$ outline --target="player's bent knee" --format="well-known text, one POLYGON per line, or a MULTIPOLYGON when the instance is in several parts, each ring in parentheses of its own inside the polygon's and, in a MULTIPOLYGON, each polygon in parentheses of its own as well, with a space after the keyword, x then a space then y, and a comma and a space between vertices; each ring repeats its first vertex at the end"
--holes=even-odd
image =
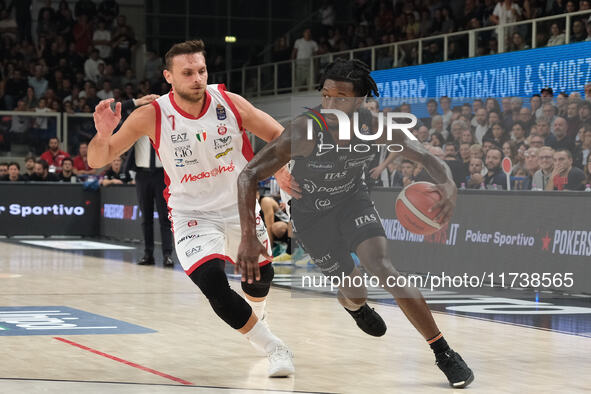
POLYGON ((274 277, 274 269, 271 263, 265 265, 260 267, 260 274, 261 276, 259 281, 254 281, 250 284, 246 282, 241 282, 242 290, 248 295, 252 297, 258 298, 267 297, 270 287, 270 285, 274 277))

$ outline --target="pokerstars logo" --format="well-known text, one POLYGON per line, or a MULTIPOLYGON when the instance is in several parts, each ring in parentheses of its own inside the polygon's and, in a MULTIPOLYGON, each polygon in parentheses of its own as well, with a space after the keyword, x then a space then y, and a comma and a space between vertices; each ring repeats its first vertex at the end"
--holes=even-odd
POLYGON ((215 177, 223 174, 228 172, 232 172, 236 169, 232 161, 228 166, 221 165, 208 171, 203 171, 198 174, 185 174, 181 180, 181 184, 183 183, 194 182, 198 181, 202 179, 215 177))
POLYGON ((577 256, 591 256, 591 231, 583 230, 572 230, 556 229, 553 234, 546 232, 544 237, 542 239, 542 250, 550 252, 553 254, 577 256))

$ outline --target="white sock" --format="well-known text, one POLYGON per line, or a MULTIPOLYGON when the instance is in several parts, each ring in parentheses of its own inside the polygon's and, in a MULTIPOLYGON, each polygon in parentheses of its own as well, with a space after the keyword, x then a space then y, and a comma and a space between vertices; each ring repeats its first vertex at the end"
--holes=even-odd
POLYGON ((269 353, 273 351, 277 345, 283 345, 283 342, 277 337, 266 327, 259 321, 257 322, 250 331, 244 334, 247 339, 258 347, 262 349, 267 353, 269 353))
POLYGON ((250 305, 253 311, 259 320, 263 319, 266 305, 266 298, 262 301, 258 302, 250 300, 246 298, 247 303, 250 305))

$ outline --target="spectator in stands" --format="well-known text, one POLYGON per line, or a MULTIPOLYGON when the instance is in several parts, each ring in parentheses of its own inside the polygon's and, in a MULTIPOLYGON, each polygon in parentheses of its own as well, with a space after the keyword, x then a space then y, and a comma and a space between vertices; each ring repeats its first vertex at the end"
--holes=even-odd
POLYGON ((476 158, 482 160, 484 156, 484 152, 481 145, 479 144, 474 144, 470 146, 470 157, 472 158, 476 158))
MULTIPOLYGON (((536 172, 540 169, 539 158, 539 150, 536 148, 530 147, 532 148, 527 149, 524 154, 525 158, 525 162, 523 168, 525 170, 525 174, 528 180, 521 185, 523 186, 522 190, 528 190, 532 188, 533 178, 536 172)), ((515 172, 516 177, 518 172, 515 172)))
POLYGON ((94 174, 97 172, 89 166, 87 161, 88 143, 86 142, 81 142, 79 146, 79 156, 74 157, 73 161, 74 173, 79 176, 84 175, 89 175, 94 174))
POLYGON ((442 147, 445 140, 442 134, 438 132, 434 132, 430 137, 429 141, 431 145, 431 146, 438 147, 442 147))
POLYGON ((493 125, 495 123, 499 123, 501 122, 501 118, 500 117, 499 112, 491 111, 493 112, 489 112, 488 117, 488 123, 489 125, 493 125))
POLYGON ((584 190, 585 173, 581 169, 572 166, 573 162, 573 158, 571 152, 563 149, 564 150, 555 151, 553 157, 554 167, 545 190, 584 190))
POLYGON ((556 115, 558 116, 565 117, 566 119, 567 112, 568 100, 568 96, 565 92, 561 92, 557 95, 556 102, 556 115))
POLYGON ((431 130, 431 126, 432 118, 437 115, 438 115, 437 108, 438 106, 437 101, 432 98, 428 100, 427 104, 427 108, 428 116, 424 118, 421 118, 422 123, 431 130))
POLYGON ((585 165, 587 162, 591 152, 591 124, 587 124, 583 126, 584 131, 583 132, 582 143, 576 148, 573 156, 574 160, 573 165, 580 168, 585 168, 585 165))
POLYGON ((584 100, 580 105, 579 110, 579 119, 582 125, 583 124, 587 124, 591 123, 591 101, 584 100))
POLYGON ((469 175, 466 179, 466 187, 472 189, 479 189, 484 181, 484 176, 482 175, 483 169, 483 164, 482 159, 471 157, 469 164, 469 175))
POLYGON ((295 41, 291 57, 291 59, 296 59, 296 84, 298 87, 307 86, 309 82, 310 65, 309 58, 315 55, 318 49, 318 45, 312 38, 312 33, 310 28, 306 28, 303 33, 302 37, 295 41))
POLYGON ((565 34, 561 32, 561 30, 558 24, 559 23, 552 23, 550 30, 551 31, 551 35, 549 39, 548 38, 547 46, 552 46, 563 45, 565 42, 565 34))
POLYGON ((502 25, 519 21, 522 17, 522 11, 518 4, 515 3, 511 0, 504 0, 497 3, 490 17, 490 21, 494 24, 498 24, 502 25))
POLYGON ((98 55, 102 60, 107 61, 111 58, 112 47, 111 46, 111 32, 106 26, 103 20, 99 19, 97 27, 93 34, 93 39, 92 44, 98 51, 98 55))
POLYGON ((476 115, 475 117, 476 123, 474 131, 474 135, 476 140, 479 144, 482 144, 484 135, 488 132, 489 128, 488 119, 488 114, 486 108, 481 108, 476 111, 476 115))
POLYGON ((28 83, 23 77, 21 69, 16 68, 13 73, 6 81, 4 89, 4 105, 7 110, 13 110, 16 106, 19 99, 25 96, 27 91, 28 83))
POLYGON ((432 118, 431 125, 432 126, 430 130, 429 131, 430 136, 434 133, 438 133, 442 135, 445 141, 449 137, 449 133, 444 127, 443 117, 441 115, 437 115, 432 118))
POLYGON ((578 42, 585 41, 587 37, 587 33, 586 28, 583 21, 578 19, 577 19, 573 21, 572 29, 572 33, 570 37, 570 42, 578 42))
POLYGON ((42 159, 50 166, 54 166, 57 172, 61 171, 62 161, 66 158, 70 157, 68 153, 60 150, 59 147, 59 141, 57 137, 53 137, 49 139, 48 150, 43 153, 40 157, 42 159))
POLYGON ((560 117, 556 117, 554 124, 554 141, 546 145, 551 146, 554 150, 559 151, 564 149, 568 150, 572 153, 574 150, 574 140, 568 137, 568 124, 565 118, 560 117))
POLYGON ((119 6, 115 0, 102 0, 97 9, 98 13, 99 20, 104 22, 106 26, 112 26, 115 19, 119 14, 119 6))
POLYGON ((575 100, 569 99, 567 106, 566 117, 568 125, 568 136, 575 139, 581 125, 581 122, 579 116, 579 106, 580 108, 579 100, 575 100))
POLYGON ((469 162, 471 157, 470 150, 471 143, 463 142, 461 142, 459 148, 459 155, 460 161, 464 164, 466 168, 468 168, 469 162))
POLYGON ((399 171, 395 171, 390 177, 391 181, 390 186, 393 187, 404 187, 413 182, 414 180, 414 172, 416 168, 416 164, 414 162, 405 159, 400 163, 399 171))
POLYGON ((517 154, 518 146, 516 142, 511 140, 507 140, 509 141, 504 142, 502 146, 502 151, 504 155, 504 156, 509 158, 514 162, 517 156, 517 154))
POLYGON ((423 63, 427 63, 442 62, 443 60, 443 54, 437 42, 433 41, 432 41, 427 48, 426 51, 423 56, 423 63))
MULTIPOLYGON (((118 59, 124 58, 129 64, 131 62, 131 58, 132 50, 136 43, 132 32, 130 26, 124 25, 117 28, 113 36, 112 40, 113 52, 113 58, 118 59)), ((120 14, 119 18, 123 17, 120 14)))
POLYGON ((541 148, 543 145, 544 147, 544 139, 543 137, 536 134, 532 134, 529 138, 529 145, 532 147, 541 148))
POLYGON ((99 64, 104 64, 103 60, 99 58, 99 52, 97 49, 93 48, 90 54, 90 57, 85 61, 84 66, 85 79, 92 82, 96 83, 101 75, 99 71, 99 64))
POLYGON ((441 107, 443 122, 443 128, 447 130, 448 130, 452 122, 452 120, 451 99, 450 98, 446 96, 442 96, 439 101, 440 107, 441 107))
POLYGON ((114 93, 112 88, 111 85, 111 81, 106 79, 103 83, 103 88, 97 93, 97 97, 101 100, 114 97, 114 93))
POLYGON ((58 181, 63 182, 73 183, 77 182, 77 178, 73 171, 73 162, 71 158, 67 157, 62 160, 62 170, 58 175, 58 181))
MULTIPOLYGON (((469 128, 463 130, 460 139, 460 143, 465 143, 469 145, 476 143, 476 142, 472 133, 469 128)), ((468 124, 466 123, 464 122, 464 124, 468 124)))
POLYGON ((29 181, 27 180, 31 180, 31 178, 34 174, 35 165, 36 161, 34 155, 30 154, 25 157, 25 171, 23 175, 24 180, 29 181))
POLYGON ((86 14, 81 14, 80 16, 76 15, 77 20, 72 30, 74 38, 75 44, 75 49, 78 54, 82 55, 88 53, 88 49, 91 47, 92 41, 92 26, 86 14))
POLYGON ((20 166, 19 164, 15 162, 11 162, 8 166, 8 173, 5 177, 4 179, 0 178, 0 180, 3 180, 13 182, 17 182, 24 181, 24 177, 20 174, 20 166))
POLYGON ((534 123, 534 121, 532 115, 531 109, 526 107, 522 107, 519 111, 519 115, 517 120, 522 121, 523 125, 526 130, 529 130, 534 123))
POLYGON ((512 51, 516 51, 521 50, 528 49, 531 47, 525 42, 524 42, 523 38, 520 33, 516 32, 514 32, 512 36, 511 44, 509 50, 512 51))
POLYGON ((34 171, 32 175, 29 180, 37 182, 58 182, 58 177, 53 173, 49 173, 49 166, 47 162, 43 159, 39 159, 35 161, 34 171))
MULTIPOLYGON (((40 10, 39 17, 37 21, 37 37, 39 38, 44 37, 48 39, 53 39, 57 32, 55 12, 50 6, 44 8, 40 10)), ((49 0, 48 2, 50 5, 51 3, 49 0)))
POLYGON ((417 139, 422 143, 428 141, 429 139, 429 132, 428 128, 424 125, 421 125, 417 130, 416 135, 417 139))
POLYGON ((584 182, 586 188, 588 186, 586 185, 591 185, 591 155, 588 155, 584 171, 585 176, 585 180, 584 182))
POLYGON ((35 66, 34 75, 28 78, 28 85, 34 89, 35 97, 36 99, 40 99, 45 93, 48 87, 48 81, 44 78, 43 67, 39 64, 35 66))
POLYGON ((493 122, 491 127, 487 133, 482 139, 488 139, 492 141, 496 146, 502 147, 503 143, 509 139, 509 137, 503 127, 501 123, 498 122, 494 123, 493 122))
POLYGON ((112 162, 109 169, 105 173, 99 184, 103 186, 116 185, 122 184, 133 183, 131 176, 128 171, 122 171, 121 167, 122 161, 121 157, 116 157, 112 162))
POLYGON ((545 118, 541 117, 543 118, 538 119, 536 123, 536 135, 540 136, 544 138, 544 145, 551 146, 554 142, 556 138, 553 134, 550 133, 550 126, 548 122, 545 118))
POLYGON ((511 130, 511 140, 515 141, 517 143, 521 143, 525 142, 526 136, 526 128, 524 124, 520 121, 518 121, 513 124, 513 126, 511 130))
POLYGON ((4 162, 0 163, 0 180, 8 175, 8 163, 4 162))
POLYGON ((498 188, 506 189, 506 177, 502 170, 500 166, 502 161, 503 155, 502 151, 496 146, 491 146, 486 153, 485 165, 488 173, 484 177, 483 182, 487 188, 492 188, 492 186, 496 184, 498 188))
POLYGON ((469 133, 469 129, 468 124, 461 120, 454 120, 451 124, 451 132, 447 140, 448 142, 452 142, 459 143, 464 132, 464 131, 468 131, 469 133))
POLYGON ((545 190, 548 183, 553 170, 553 157, 554 151, 551 147, 543 146, 538 151, 538 158, 539 168, 534 175, 532 179, 532 189, 545 190))
POLYGON ((56 19, 56 29, 57 35, 63 37, 66 41, 71 42, 73 41, 73 30, 74 22, 71 10, 70 10, 67 2, 60 2, 59 10, 56 19))

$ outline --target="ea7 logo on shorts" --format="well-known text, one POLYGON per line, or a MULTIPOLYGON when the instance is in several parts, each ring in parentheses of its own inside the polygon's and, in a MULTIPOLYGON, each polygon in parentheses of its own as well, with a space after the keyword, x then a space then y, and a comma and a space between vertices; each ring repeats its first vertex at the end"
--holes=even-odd
POLYGON ((180 147, 178 147, 174 148, 174 153, 176 158, 185 158, 192 155, 192 151, 188 145, 180 147))
POLYGON ((376 213, 372 213, 368 215, 365 215, 355 218, 355 225, 358 229, 359 228, 366 225, 370 223, 377 222, 377 218, 375 214, 376 213))
POLYGON ((200 252, 201 250, 201 246, 197 246, 185 251, 185 252, 186 257, 189 257, 195 254, 200 252))
POLYGON ((218 153, 215 157, 219 159, 219 158, 224 156, 226 155, 234 149, 231 147, 229 148, 228 148, 223 152, 218 153))
POLYGON ((188 142, 187 133, 180 133, 178 134, 173 134, 170 136, 171 138, 172 143, 176 144, 179 143, 188 142))

